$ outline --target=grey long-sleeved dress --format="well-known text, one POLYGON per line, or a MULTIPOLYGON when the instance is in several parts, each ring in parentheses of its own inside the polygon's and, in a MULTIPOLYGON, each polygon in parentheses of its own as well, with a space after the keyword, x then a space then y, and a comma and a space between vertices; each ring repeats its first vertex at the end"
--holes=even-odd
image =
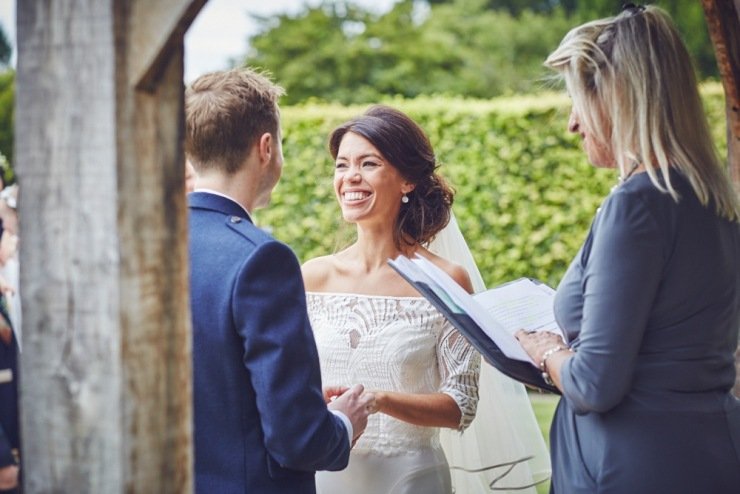
POLYGON ((740 225, 719 218, 712 208, 702 208, 686 179, 674 170, 671 179, 682 199, 677 203, 652 185, 646 172, 633 177, 610 194, 596 215, 586 241, 560 283, 555 300, 556 317, 577 353, 561 367, 563 393, 553 421, 550 440, 553 460, 552 491, 558 494, 623 493, 627 494, 740 493, 740 402, 729 393, 735 378, 734 356, 740 324, 740 225))

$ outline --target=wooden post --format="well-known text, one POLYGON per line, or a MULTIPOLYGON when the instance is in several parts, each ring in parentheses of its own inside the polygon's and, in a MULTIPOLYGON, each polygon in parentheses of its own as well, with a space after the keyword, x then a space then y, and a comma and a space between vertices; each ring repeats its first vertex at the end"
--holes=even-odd
MULTIPOLYGON (((726 101, 728 164, 729 172, 736 189, 740 194, 740 0, 702 0, 705 15, 723 83, 726 101)), ((740 398, 740 336, 735 361, 737 370, 734 394, 740 398)))
POLYGON ((740 0, 702 0, 710 36, 713 44, 726 98, 728 164, 731 177, 738 191, 740 191, 740 0))
POLYGON ((18 53, 16 127, 17 170, 20 186, 21 280, 24 321, 21 384, 22 431, 25 492, 126 493, 144 492, 179 493, 192 492, 190 313, 187 292, 186 212, 183 178, 183 34, 206 0, 25 0, 18 3, 18 53))

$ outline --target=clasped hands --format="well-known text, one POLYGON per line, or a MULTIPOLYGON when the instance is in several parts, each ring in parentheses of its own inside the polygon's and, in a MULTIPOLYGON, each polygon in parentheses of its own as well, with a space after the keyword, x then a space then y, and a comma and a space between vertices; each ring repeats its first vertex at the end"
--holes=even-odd
POLYGON ((323 395, 329 409, 340 411, 346 415, 352 424, 354 431, 354 436, 352 440, 353 447, 357 440, 362 434, 366 428, 368 415, 378 412, 377 400, 374 393, 365 391, 364 386, 360 384, 356 384, 351 387, 341 386, 328 386, 323 388, 323 395))

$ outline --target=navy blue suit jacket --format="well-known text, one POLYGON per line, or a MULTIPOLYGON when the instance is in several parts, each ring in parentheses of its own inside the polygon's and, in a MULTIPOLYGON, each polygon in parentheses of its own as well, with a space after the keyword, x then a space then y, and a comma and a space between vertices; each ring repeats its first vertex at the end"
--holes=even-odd
POLYGON ((305 292, 298 261, 291 250, 252 224, 241 207, 227 198, 204 192, 189 194, 190 218, 190 287, 193 322, 195 483, 197 493, 315 494, 314 471, 319 470, 339 470, 348 464, 350 446, 346 429, 342 421, 328 410, 323 399, 318 354, 306 310, 305 292))
MULTIPOLYGON (((15 464, 11 449, 20 448, 18 406, 18 347, 14 336, 9 345, 0 340, 0 371, 10 372, 12 380, 8 382, 0 383, 0 467, 15 464)), ((4 301, 0 299, 0 312, 9 324, 10 319, 4 307, 4 301)))

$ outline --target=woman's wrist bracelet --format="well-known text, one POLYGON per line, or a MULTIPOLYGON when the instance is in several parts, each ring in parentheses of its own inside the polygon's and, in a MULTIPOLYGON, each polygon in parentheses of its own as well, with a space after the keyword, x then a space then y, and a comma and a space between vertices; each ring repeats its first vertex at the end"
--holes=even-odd
POLYGON ((542 377, 546 384, 550 385, 554 385, 546 366, 548 358, 554 354, 559 352, 568 350, 568 347, 562 345, 558 345, 549 349, 543 353, 542 358, 539 364, 540 369, 542 372, 542 377))

